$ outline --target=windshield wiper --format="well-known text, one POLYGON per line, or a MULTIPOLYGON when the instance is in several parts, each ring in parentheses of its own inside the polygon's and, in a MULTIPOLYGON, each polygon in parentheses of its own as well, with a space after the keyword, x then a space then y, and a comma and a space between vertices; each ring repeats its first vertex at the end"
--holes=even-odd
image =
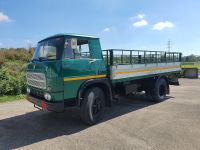
POLYGON ((54 54, 50 55, 47 55, 47 58, 52 57, 56 57, 56 55, 54 54))
POLYGON ((35 58, 30 61, 32 62, 37 61, 39 60, 35 58))
POLYGON ((48 58, 57 56, 55 55, 49 55, 46 57, 38 57, 38 59, 35 58, 31 60, 32 62, 37 61, 48 60, 48 58))
POLYGON ((44 57, 40 57, 38 58, 40 62, 41 61, 48 58, 44 57))

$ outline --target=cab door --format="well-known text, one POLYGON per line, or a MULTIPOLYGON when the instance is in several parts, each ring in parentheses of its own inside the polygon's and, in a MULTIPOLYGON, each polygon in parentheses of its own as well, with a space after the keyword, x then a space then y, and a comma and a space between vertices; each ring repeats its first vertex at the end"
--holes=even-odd
POLYGON ((86 39, 77 39, 74 38, 70 39, 66 39, 64 51, 64 58, 62 62, 63 77, 64 83, 64 99, 71 99, 76 97, 77 96, 77 92, 81 84, 85 81, 93 78, 97 78, 99 73, 98 68, 98 62, 99 60, 93 57, 91 51, 90 45, 90 41, 86 39))

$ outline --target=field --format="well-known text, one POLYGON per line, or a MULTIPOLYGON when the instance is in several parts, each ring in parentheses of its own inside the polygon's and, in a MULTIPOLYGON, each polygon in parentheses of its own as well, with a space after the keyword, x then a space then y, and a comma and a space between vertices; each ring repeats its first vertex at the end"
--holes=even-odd
POLYGON ((200 63, 182 63, 181 68, 198 68, 198 69, 200 73, 200 63))
POLYGON ((25 95, 21 94, 19 95, 6 95, 0 96, 0 103, 5 102, 13 101, 16 100, 20 100, 25 98, 25 95))

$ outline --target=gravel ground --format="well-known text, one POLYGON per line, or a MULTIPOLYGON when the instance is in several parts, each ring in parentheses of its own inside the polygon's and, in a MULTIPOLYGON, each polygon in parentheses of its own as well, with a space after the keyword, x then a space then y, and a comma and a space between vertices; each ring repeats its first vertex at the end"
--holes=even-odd
POLYGON ((54 150, 56 149, 71 150, 75 149, 80 150, 90 149, 92 150, 101 149, 126 150, 124 149, 137 150, 187 150, 200 149, 200 79, 180 79, 181 86, 171 86, 171 93, 169 97, 165 102, 155 104, 149 101, 144 95, 130 96, 123 98, 121 98, 119 103, 113 103, 113 107, 106 110, 105 120, 96 125, 92 126, 88 126, 81 122, 79 115, 79 110, 75 108, 70 108, 64 113, 57 114, 57 113, 41 111, 35 109, 32 104, 24 100, 0 104, 0 150, 11 149, 43 149, 54 150))

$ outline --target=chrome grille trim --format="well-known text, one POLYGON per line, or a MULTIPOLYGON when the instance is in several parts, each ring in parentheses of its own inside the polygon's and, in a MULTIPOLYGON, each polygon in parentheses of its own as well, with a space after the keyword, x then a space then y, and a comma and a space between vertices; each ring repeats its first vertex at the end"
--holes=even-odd
POLYGON ((44 74, 42 73, 35 73, 27 72, 26 76, 27 80, 27 85, 28 85, 38 88, 42 89, 46 89, 46 79, 44 74))

